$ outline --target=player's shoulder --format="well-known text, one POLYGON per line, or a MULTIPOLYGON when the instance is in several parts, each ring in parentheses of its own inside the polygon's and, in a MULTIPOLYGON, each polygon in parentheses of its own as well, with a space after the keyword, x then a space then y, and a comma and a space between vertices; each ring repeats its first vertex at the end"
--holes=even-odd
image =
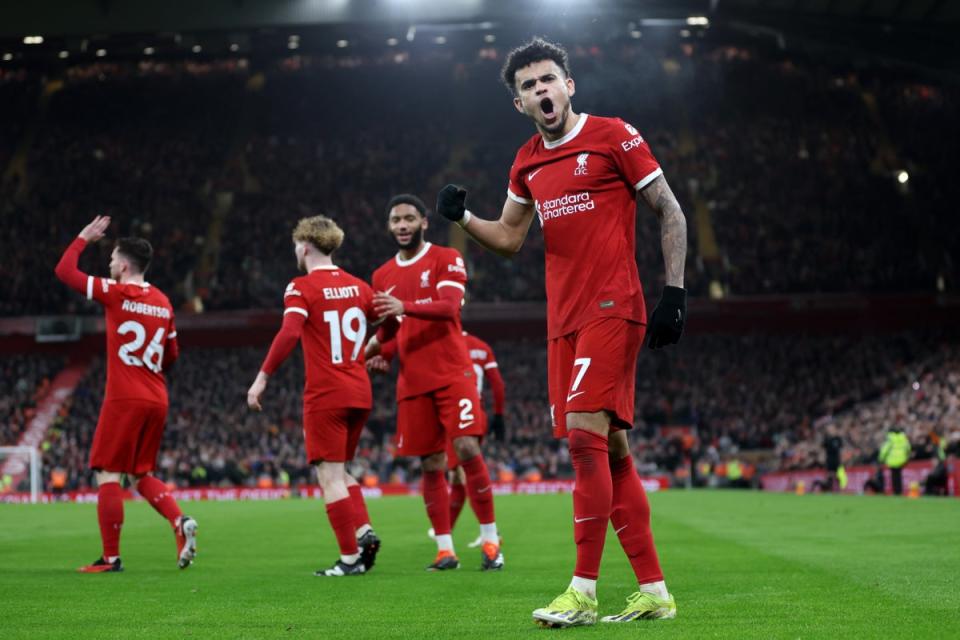
POLYGON ((485 341, 478 337, 472 334, 467 333, 466 338, 467 342, 471 349, 479 349, 487 351, 488 353, 492 353, 490 346, 485 341))
POLYGON ((341 268, 339 270, 343 281, 352 285, 358 286, 361 291, 372 291, 371 285, 365 280, 341 268))
POLYGON ((383 277, 396 267, 396 256, 393 256, 383 263, 373 271, 371 279, 375 281, 377 278, 383 277))
POLYGON ((603 135, 611 135, 616 138, 636 136, 640 134, 633 125, 619 117, 596 116, 590 115, 587 127, 588 132, 603 135))
POLYGON ((516 155, 516 160, 521 161, 533 155, 539 147, 542 141, 542 137, 539 132, 533 135, 522 145, 519 148, 516 155))
POLYGON ((286 286, 284 292, 284 298, 295 296, 304 297, 305 292, 309 291, 312 287, 308 274, 303 275, 292 278, 286 286))
POLYGON ((172 309, 172 305, 168 297, 163 290, 156 286, 151 284, 149 287, 149 294, 152 299, 156 301, 159 305, 169 307, 172 309))
POLYGON ((461 254, 456 248, 436 244, 432 244, 430 248, 430 254, 437 259, 449 259, 459 257, 463 258, 461 254))

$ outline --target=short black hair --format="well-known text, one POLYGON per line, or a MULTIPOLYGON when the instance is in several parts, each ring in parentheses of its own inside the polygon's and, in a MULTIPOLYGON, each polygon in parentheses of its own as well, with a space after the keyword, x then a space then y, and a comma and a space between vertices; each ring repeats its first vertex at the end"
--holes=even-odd
POLYGON ((146 239, 133 237, 125 237, 117 240, 116 245, 118 252, 131 261, 141 274, 145 274, 150 265, 153 255, 153 250, 151 244, 146 239))
POLYGON ((386 205, 386 213, 389 216, 391 210, 396 206, 402 204, 407 204, 413 206, 421 216, 426 217, 427 215, 427 209, 425 203, 418 197, 412 194, 405 193, 393 196, 386 205))
POLYGON ((510 92, 516 96, 515 77, 518 70, 535 63, 546 60, 552 60, 561 68, 567 78, 571 76, 567 52, 562 46, 539 37, 535 37, 531 41, 516 48, 509 52, 501 72, 502 80, 510 92))

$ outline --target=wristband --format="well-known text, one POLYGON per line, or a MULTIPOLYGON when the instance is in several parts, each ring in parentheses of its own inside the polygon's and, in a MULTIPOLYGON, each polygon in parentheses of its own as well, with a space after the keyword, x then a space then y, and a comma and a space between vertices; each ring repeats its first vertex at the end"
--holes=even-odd
POLYGON ((470 211, 465 209, 462 217, 458 220, 456 222, 461 228, 465 229, 468 223, 473 216, 470 211))

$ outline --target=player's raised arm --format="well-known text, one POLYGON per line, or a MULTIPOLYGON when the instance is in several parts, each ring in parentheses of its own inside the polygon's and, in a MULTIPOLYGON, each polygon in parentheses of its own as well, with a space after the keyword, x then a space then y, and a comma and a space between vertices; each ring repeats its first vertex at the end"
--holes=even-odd
POLYGON ((103 238, 111 220, 109 216, 96 216, 94 220, 84 228, 73 242, 67 248, 55 268, 55 274, 60 280, 76 291, 92 299, 92 277, 80 271, 78 267, 79 257, 87 244, 98 241, 103 238))
POLYGON ((477 217, 465 208, 466 190, 453 184, 446 186, 439 192, 436 209, 439 214, 460 226, 479 243, 486 248, 505 257, 512 257, 521 249, 534 217, 534 207, 530 204, 521 203, 511 198, 506 198, 499 220, 487 220, 477 217))
POLYGON ((684 288, 684 273, 687 245, 687 230, 685 216, 665 177, 661 174, 644 187, 640 193, 643 199, 659 218, 661 227, 661 241, 666 273, 665 285, 661 298, 650 319, 648 333, 650 337, 649 348, 655 349, 678 342, 681 337, 686 317, 686 292, 684 288))

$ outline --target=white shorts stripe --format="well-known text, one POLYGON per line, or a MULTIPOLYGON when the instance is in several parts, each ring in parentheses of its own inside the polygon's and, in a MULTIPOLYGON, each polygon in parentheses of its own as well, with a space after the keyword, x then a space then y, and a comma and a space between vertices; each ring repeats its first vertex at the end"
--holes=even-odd
POLYGON ((309 317, 309 314, 307 310, 300 307, 287 307, 284 311, 284 315, 292 312, 301 314, 305 317, 309 317))
POLYGON ((86 296, 88 300, 92 300, 93 296, 93 292, 94 278, 93 276, 88 276, 86 291, 86 296))
POLYGON ((437 283, 437 289, 446 286, 450 286, 455 287, 465 292, 465 286, 462 284, 454 281, 444 280, 437 283))
POLYGON ((639 190, 647 186, 651 182, 655 179, 663 174, 662 168, 659 167, 635 184, 635 190, 639 190))

